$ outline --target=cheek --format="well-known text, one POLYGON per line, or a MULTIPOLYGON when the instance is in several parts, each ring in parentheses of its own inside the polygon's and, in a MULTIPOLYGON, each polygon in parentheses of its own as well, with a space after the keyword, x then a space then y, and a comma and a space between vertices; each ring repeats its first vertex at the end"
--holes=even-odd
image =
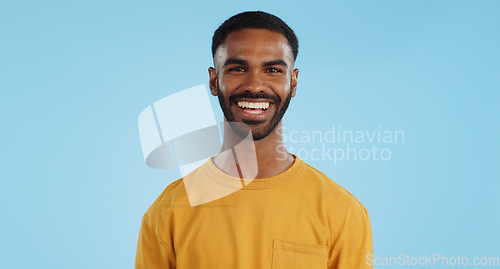
POLYGON ((224 88, 228 86, 229 85, 234 84, 235 80, 231 76, 223 75, 222 75, 219 80, 220 82, 220 87, 224 87, 224 88))
POLYGON ((273 88, 279 90, 283 92, 288 92, 291 88, 291 79, 292 78, 283 76, 281 77, 280 77, 269 80, 269 85, 273 88))
POLYGON ((231 94, 232 90, 230 89, 234 89, 230 82, 229 82, 226 80, 220 80, 218 84, 218 89, 220 93, 221 97, 225 98, 226 100, 231 94))
POLYGON ((241 81, 234 77, 227 76, 223 76, 220 81, 219 88, 222 91, 226 94, 226 96, 237 89, 241 84, 241 81))
MULTIPOLYGON (((277 76, 269 76, 263 75, 261 78, 263 83, 270 89, 274 90, 279 95, 286 95, 291 88, 291 78, 289 75, 277 76)), ((222 75, 219 80, 218 83, 219 90, 225 93, 226 97, 227 96, 242 86, 245 82, 245 76, 240 76, 222 75)))

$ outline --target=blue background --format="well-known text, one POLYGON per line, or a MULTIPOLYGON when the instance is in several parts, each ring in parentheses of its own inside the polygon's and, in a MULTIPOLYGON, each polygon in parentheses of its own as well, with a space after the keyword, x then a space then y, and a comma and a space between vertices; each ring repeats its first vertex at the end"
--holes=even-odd
MULTIPOLYGON (((283 121, 288 130, 330 130, 333 125, 346 130, 402 130, 405 134, 405 143, 389 144, 393 157, 388 161, 344 161, 334 165, 329 160, 307 161, 355 195, 369 210, 372 222, 375 256, 442 254, 450 256, 500 256, 499 169, 498 117, 500 64, 500 1, 390 1, 301 1, 191 2, 177 3, 161 1, 1 1, 0 6, 0 104, 2 147, 0 201, 2 215, 0 257, 2 268, 133 268, 141 216, 166 186, 181 176, 177 170, 154 170, 144 164, 136 120, 140 112, 155 101, 177 91, 208 82, 207 68, 212 65, 210 46, 213 32, 228 17, 244 10, 263 10, 278 15, 290 25, 299 37, 300 49, 296 67, 300 69, 298 90, 283 121)), ((214 96, 211 100, 218 119, 223 119, 214 96)), ((318 145, 304 144, 295 147, 312 148, 318 145)))

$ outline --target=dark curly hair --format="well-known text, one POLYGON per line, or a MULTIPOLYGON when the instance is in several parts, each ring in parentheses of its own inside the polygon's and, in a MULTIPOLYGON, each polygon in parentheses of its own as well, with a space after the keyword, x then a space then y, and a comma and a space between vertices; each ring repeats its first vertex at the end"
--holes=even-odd
POLYGON ((212 40, 212 56, 214 57, 216 51, 219 46, 224 43, 227 36, 231 33, 243 29, 251 28, 258 29, 265 29, 282 34, 286 37, 290 46, 295 60, 296 60, 298 52, 298 39, 293 31, 286 23, 276 16, 262 11, 248 11, 233 16, 225 21, 214 33, 212 40))

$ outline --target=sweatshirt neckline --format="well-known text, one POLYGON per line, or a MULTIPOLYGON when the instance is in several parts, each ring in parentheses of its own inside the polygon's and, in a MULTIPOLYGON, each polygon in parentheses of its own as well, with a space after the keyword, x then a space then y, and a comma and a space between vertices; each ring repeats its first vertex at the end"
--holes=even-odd
POLYGON ((238 189, 251 190, 266 189, 275 187, 287 182, 291 180, 297 176, 303 169, 305 167, 305 163, 295 155, 293 153, 294 159, 295 159, 293 163, 288 169, 281 173, 277 175, 271 177, 254 179, 240 179, 240 178, 231 176, 223 172, 218 168, 217 168, 213 162, 213 156, 201 167, 206 172, 210 179, 218 183, 227 187, 238 189))

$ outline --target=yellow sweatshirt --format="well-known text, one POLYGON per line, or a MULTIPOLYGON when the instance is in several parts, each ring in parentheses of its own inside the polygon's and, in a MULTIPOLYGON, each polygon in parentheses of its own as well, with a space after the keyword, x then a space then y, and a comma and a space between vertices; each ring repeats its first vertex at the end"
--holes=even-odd
POLYGON ((291 167, 284 172, 274 177, 253 180, 243 187, 240 179, 225 174, 216 167, 211 159, 186 177, 204 181, 226 188, 234 188, 233 192, 223 197, 192 207, 182 178, 170 184, 145 213, 142 220, 137 249, 136 269, 164 269, 168 268, 191 269, 205 268, 278 269, 293 269, 346 268, 344 269, 368 268, 366 256, 373 253, 370 221, 366 209, 350 193, 323 174, 295 156, 295 161, 291 167))

